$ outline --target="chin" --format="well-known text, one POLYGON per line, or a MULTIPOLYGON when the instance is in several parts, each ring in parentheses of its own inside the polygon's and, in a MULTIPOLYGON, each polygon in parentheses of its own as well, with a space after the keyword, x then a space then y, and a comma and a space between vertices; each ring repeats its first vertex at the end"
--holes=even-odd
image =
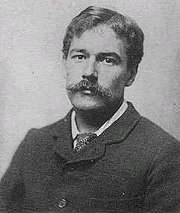
POLYGON ((85 104, 87 105, 77 104, 79 105, 73 105, 75 109, 76 107, 77 110, 86 111, 98 111, 103 109, 105 107, 101 106, 93 105, 89 105, 85 104))
POLYGON ((105 105, 104 101, 100 98, 96 96, 92 96, 76 94, 77 95, 69 97, 72 105, 74 105, 72 106, 78 110, 88 111, 91 110, 97 110, 103 108, 105 105))
POLYGON ((88 101, 83 100, 79 101, 71 102, 75 109, 76 108, 77 110, 86 111, 97 111, 101 110, 105 107, 104 104, 96 102, 97 101, 88 101))

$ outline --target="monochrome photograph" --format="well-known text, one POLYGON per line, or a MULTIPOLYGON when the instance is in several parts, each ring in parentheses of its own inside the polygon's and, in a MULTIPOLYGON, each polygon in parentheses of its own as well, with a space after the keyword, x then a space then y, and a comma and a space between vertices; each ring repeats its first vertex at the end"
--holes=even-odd
POLYGON ((167 0, 98 0, 3 0, 1 4, 0 23, 0 156, 0 212, 5 213, 59 213, 98 213, 102 212, 131 213, 162 213, 167 212, 180 213, 180 89, 180 5, 178 0, 171 1, 167 0))

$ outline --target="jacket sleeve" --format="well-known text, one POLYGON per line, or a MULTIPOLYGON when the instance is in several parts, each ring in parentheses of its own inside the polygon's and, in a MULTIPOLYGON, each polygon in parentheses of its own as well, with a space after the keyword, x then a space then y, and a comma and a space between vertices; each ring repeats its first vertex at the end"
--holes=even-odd
POLYGON ((145 202, 148 212, 180 212, 180 142, 176 141, 172 141, 174 142, 168 143, 158 151, 151 165, 149 172, 148 178, 146 198, 146 202, 145 202))
POLYGON ((9 167, 2 178, 0 184, 0 212, 8 212, 13 209, 14 210, 18 212, 21 212, 21 205, 24 193, 23 176, 22 178, 21 171, 21 167, 23 163, 24 148, 24 144, 26 143, 29 133, 30 135, 30 130, 27 135, 18 148, 14 155, 10 165, 9 167))

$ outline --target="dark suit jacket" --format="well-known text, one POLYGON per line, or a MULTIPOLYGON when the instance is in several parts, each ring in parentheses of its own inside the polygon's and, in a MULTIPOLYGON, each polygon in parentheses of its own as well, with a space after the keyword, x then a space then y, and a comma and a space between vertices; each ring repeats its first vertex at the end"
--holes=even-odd
POLYGON ((17 212, 33 212, 37 211, 46 212, 66 212, 70 213, 81 212, 140 212, 180 212, 180 143, 156 125, 140 115, 129 102, 129 106, 123 116, 114 123, 98 137, 84 148, 81 152, 77 153, 72 149, 72 145, 70 113, 63 119, 54 124, 44 128, 31 130, 27 135, 17 151, 8 170, 5 174, 0 185, 1 203, 1 210, 7 211, 7 209, 17 212))

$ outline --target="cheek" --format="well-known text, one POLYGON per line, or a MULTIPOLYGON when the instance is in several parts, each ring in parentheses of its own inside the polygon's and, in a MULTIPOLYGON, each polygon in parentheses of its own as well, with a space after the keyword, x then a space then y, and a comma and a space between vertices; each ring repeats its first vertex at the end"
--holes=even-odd
POLYGON ((86 65, 85 63, 75 63, 71 61, 69 61, 66 66, 67 77, 68 76, 70 78, 74 78, 81 77, 84 69, 85 69, 86 65))
POLYGON ((126 80, 126 76, 127 78, 125 70, 107 70, 107 71, 100 74, 99 75, 98 81, 101 86, 105 88, 108 88, 113 91, 117 90, 121 90, 125 85, 126 80))
POLYGON ((115 93, 120 93, 120 94, 124 91, 125 83, 125 81, 126 83, 125 78, 119 78, 115 80, 114 81, 112 85, 112 89, 113 89, 115 93))
POLYGON ((80 68, 79 70, 78 67, 74 66, 76 67, 68 66, 66 68, 66 79, 67 83, 72 83, 80 80, 81 76, 80 68))

